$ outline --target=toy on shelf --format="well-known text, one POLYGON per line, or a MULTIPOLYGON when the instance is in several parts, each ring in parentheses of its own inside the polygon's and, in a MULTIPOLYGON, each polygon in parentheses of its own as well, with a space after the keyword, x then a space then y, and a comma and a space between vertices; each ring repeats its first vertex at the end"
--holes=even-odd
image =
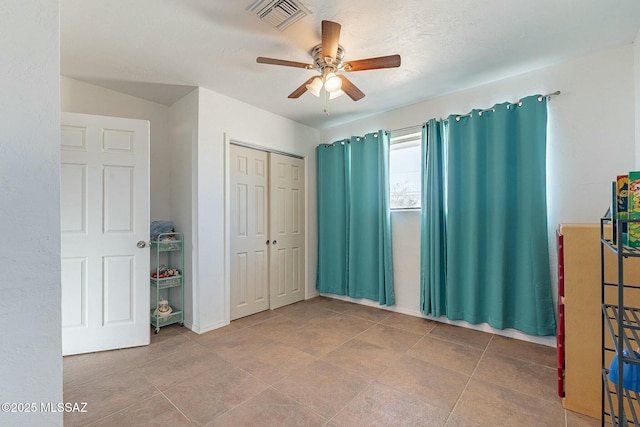
POLYGON ((172 313, 172 309, 169 304, 168 300, 160 300, 158 303, 158 308, 156 308, 154 312, 154 316, 166 316, 172 313))

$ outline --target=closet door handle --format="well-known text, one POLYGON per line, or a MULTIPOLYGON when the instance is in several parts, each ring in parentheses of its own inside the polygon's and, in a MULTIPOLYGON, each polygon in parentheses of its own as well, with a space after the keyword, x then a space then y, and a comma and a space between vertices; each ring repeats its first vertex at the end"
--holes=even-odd
POLYGON ((269 245, 270 241, 271 240, 267 240, 266 243, 266 245, 269 245))
POLYGON ((275 240, 273 240, 272 244, 275 245, 276 245, 277 241, 275 240))

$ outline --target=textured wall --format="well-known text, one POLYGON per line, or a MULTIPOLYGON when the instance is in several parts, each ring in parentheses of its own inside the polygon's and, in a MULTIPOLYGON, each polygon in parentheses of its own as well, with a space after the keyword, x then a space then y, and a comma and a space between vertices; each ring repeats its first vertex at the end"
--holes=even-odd
POLYGON ((62 425, 62 413, 40 412, 40 403, 62 403, 62 362, 61 339, 59 175, 59 6, 57 1, 25 0, 3 0, 0 4, 0 108, 0 232, 2 239, 0 246, 0 352, 0 402, 35 403, 37 411, 30 413, 0 413, 0 426, 38 425, 62 425))

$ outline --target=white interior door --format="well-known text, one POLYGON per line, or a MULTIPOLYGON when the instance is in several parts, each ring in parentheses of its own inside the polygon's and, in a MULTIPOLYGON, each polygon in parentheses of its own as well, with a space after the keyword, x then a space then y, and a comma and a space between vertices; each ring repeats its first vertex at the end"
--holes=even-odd
POLYGON ((230 245, 231 249, 230 270, 230 318, 232 320, 269 309, 268 242, 268 165, 266 152, 243 147, 232 144, 230 148, 230 245))
POLYGON ((149 248, 137 248, 137 241, 149 242, 149 121, 69 113, 62 113, 61 134, 61 207, 62 339, 64 355, 115 349, 149 344, 149 248))
POLYGON ((271 240, 270 259, 270 309, 275 309, 304 299, 305 255, 305 226, 304 159, 270 153, 270 236, 271 240))

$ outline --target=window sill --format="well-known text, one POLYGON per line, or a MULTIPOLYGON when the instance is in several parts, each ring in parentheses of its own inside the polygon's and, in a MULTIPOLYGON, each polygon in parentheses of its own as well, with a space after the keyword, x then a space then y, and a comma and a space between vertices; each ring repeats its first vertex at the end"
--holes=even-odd
POLYGON ((390 209, 391 214, 392 213, 399 212, 420 212, 421 210, 421 208, 392 208, 394 209, 390 209))

